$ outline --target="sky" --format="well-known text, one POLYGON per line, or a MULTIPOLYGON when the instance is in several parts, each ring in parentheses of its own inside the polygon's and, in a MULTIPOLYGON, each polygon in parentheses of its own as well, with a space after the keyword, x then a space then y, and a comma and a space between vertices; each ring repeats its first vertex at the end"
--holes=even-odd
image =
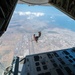
POLYGON ((50 26, 48 27, 58 27, 68 29, 74 31, 75 31, 75 20, 72 19, 57 9, 51 6, 30 6, 23 4, 17 4, 16 8, 14 12, 14 16, 15 14, 21 16, 23 18, 27 18, 27 19, 32 21, 34 19, 35 20, 39 20, 45 22, 50 26))

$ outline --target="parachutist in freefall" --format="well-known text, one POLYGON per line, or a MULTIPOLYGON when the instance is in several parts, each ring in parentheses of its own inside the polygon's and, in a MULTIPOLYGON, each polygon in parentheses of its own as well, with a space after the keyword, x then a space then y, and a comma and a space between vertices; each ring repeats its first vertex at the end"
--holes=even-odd
POLYGON ((41 36, 41 32, 39 30, 38 35, 39 36, 35 36, 35 33, 33 36, 35 41, 38 42, 39 37, 41 36))

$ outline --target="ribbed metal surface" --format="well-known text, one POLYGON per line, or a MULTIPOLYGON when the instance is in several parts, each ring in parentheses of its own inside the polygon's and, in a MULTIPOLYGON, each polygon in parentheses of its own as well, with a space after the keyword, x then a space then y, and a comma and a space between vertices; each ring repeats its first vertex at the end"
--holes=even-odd
POLYGON ((25 60, 27 61, 23 64, 23 66, 22 70, 21 75, 75 75, 75 48, 69 48, 71 49, 67 49, 58 51, 51 52, 40 54, 31 55, 27 56, 25 60))

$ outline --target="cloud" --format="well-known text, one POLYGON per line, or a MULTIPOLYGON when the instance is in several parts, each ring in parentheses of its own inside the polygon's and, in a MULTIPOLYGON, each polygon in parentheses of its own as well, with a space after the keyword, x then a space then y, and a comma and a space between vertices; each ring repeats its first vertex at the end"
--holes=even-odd
POLYGON ((45 15, 45 13, 41 12, 35 12, 25 11, 27 12, 19 11, 18 12, 16 11, 15 10, 14 14, 18 14, 20 16, 26 16, 28 20, 29 19, 32 19, 36 17, 41 17, 45 15))
POLYGON ((41 12, 29 12, 31 11, 24 12, 20 12, 22 11, 16 12, 15 10, 15 13, 20 15, 21 16, 32 16, 30 15, 37 17, 44 16, 45 14, 41 12))
POLYGON ((52 19, 54 17, 51 16, 50 18, 52 19))
POLYGON ((54 18, 52 21, 53 22, 55 22, 54 18))

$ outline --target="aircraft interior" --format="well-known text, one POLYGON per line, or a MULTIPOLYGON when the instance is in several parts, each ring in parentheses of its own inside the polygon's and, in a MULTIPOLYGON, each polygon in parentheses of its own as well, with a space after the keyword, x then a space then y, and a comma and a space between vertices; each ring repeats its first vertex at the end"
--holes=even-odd
MULTIPOLYGON (((57 50, 58 51, 54 51, 42 53, 30 55, 28 55, 25 57, 20 59, 18 56, 13 58, 13 60, 11 64, 11 66, 6 68, 3 75, 75 75, 75 47, 71 48, 65 49, 63 49, 59 51, 57 50)), ((14 11, 17 4, 18 3, 24 4, 24 3, 29 5, 31 6, 36 5, 40 5, 40 6, 42 5, 47 6, 47 5, 49 6, 50 5, 56 8, 61 11, 67 15, 71 18, 75 20, 75 0, 0 0, 0 37, 2 36, 7 29, 12 16, 14 11)))

